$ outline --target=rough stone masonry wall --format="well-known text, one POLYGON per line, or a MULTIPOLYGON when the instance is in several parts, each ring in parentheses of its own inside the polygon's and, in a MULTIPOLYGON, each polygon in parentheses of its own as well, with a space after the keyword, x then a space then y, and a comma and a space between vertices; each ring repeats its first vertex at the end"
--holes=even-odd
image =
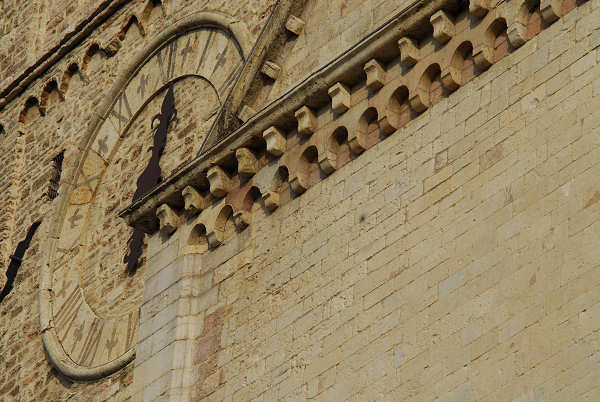
MULTIPOLYGON (((196 368, 196 396, 214 400, 434 400, 597 401, 600 397, 600 259, 598 244, 600 209, 600 0, 583 3, 519 48, 389 136, 325 178, 321 177, 304 193, 285 202, 270 214, 257 202, 252 209, 252 224, 241 234, 230 233, 222 246, 205 253, 192 275, 192 288, 182 281, 175 284, 186 288, 183 316, 195 319, 196 347, 191 356, 196 368)), ((184 250, 183 237, 173 238, 155 258, 157 267, 184 250)), ((170 296, 165 278, 173 276, 166 268, 147 280, 156 285, 156 295, 170 296)), ((204 248, 192 235, 189 246, 204 248)), ((160 318, 171 323, 172 316, 160 318)))
MULTIPOLYGON (((24 239, 30 224, 41 219, 44 223, 35 235, 16 278, 14 289, 0 304, 0 400, 80 400, 88 397, 97 400, 128 398, 127 386, 132 382, 131 366, 108 379, 92 383, 73 383, 57 374, 47 362, 40 334, 38 291, 40 269, 48 235, 44 225, 50 221, 56 205, 48 196, 48 187, 52 172, 52 159, 64 150, 63 181, 77 161, 77 147, 87 132, 89 123, 94 117, 94 109, 110 91, 112 84, 133 57, 159 33, 184 16, 206 9, 209 1, 169 1, 170 8, 167 14, 163 14, 160 2, 135 0, 120 9, 110 19, 89 35, 81 45, 74 49, 30 85, 26 90, 0 110, 0 150, 2 157, 0 180, 0 277, 4 278, 10 255, 20 241, 24 239), (95 49, 94 43, 105 45, 121 33, 120 46, 114 54, 95 49), (134 14, 140 16, 139 24, 128 24, 134 14), (142 18, 142 11, 151 4, 147 15, 142 18), (139 28, 140 24, 144 29, 143 36, 139 28)), ((269 14, 273 1, 234 2, 224 0, 211 3, 211 9, 234 15, 245 22, 255 40, 269 14)), ((32 12, 25 6, 35 2, 15 2, 21 6, 11 14, 19 24, 8 21, 13 30, 0 38, 1 44, 28 26, 21 20, 28 18, 32 12)), ((1 68, 3 73, 12 65, 17 72, 22 66, 19 51, 1 48, 1 57, 12 57, 1 68)), ((27 43, 22 35, 20 45, 27 43)), ((13 1, 2 3, 11 6, 13 1)))

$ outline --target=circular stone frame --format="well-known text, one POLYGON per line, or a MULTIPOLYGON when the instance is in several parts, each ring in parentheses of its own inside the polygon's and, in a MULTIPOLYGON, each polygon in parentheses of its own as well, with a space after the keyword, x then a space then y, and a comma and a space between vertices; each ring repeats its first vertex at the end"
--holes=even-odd
POLYGON ((244 23, 228 15, 222 13, 205 11, 196 13, 183 18, 176 22, 169 28, 159 34, 141 51, 128 63, 124 71, 113 85, 112 89, 97 109, 90 128, 78 146, 79 156, 78 163, 64 176, 70 179, 65 181, 64 188, 60 197, 56 216, 50 224, 48 251, 45 254, 40 274, 40 324, 43 342, 49 363, 61 373, 72 380, 86 381, 95 380, 110 375, 130 363, 135 357, 135 348, 133 347, 117 358, 105 364, 94 367, 85 367, 74 362, 66 353, 59 340, 54 327, 52 311, 52 291, 53 269, 50 261, 59 235, 59 231, 69 198, 74 188, 73 184, 80 166, 85 162, 85 158, 94 141, 98 130, 123 90, 136 73, 164 44, 177 37, 190 31, 205 27, 212 27, 228 32, 239 47, 243 56, 243 60, 247 60, 253 45, 251 41, 251 36, 244 23))

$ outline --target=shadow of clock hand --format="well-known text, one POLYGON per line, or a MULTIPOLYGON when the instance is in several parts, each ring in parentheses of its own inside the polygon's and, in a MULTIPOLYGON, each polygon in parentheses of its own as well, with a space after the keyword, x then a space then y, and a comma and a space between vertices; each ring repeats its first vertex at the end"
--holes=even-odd
MULTIPOLYGON (((151 124, 153 132, 153 146, 149 149, 152 153, 149 161, 146 167, 137 180, 137 187, 133 197, 133 202, 137 201, 150 192, 154 187, 160 183, 162 179, 161 174, 160 161, 166 145, 167 136, 170 124, 177 121, 177 111, 175 107, 175 100, 174 96, 173 85, 169 86, 161 107, 161 112, 153 117, 151 124)), ((135 229, 128 242, 128 252, 122 261, 127 264, 127 271, 130 275, 135 273, 138 267, 145 236, 144 232, 135 229)))

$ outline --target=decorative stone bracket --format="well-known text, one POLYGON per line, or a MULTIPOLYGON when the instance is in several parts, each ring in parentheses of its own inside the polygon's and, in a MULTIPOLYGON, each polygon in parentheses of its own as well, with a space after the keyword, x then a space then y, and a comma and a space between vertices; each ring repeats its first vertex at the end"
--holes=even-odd
POLYGON ((351 98, 349 89, 343 84, 338 82, 330 88, 328 92, 331 98, 332 104, 332 111, 338 114, 341 114, 347 111, 351 106, 351 98))
POLYGON ((179 225, 180 221, 179 215, 170 207, 166 204, 163 204, 157 209, 156 214, 160 222, 160 231, 168 235, 172 234, 176 230, 179 225))
POLYGON ((314 114, 311 109, 306 106, 304 106, 295 112, 295 116, 298 122, 298 134, 305 137, 309 137, 315 132, 317 124, 317 120, 314 114))

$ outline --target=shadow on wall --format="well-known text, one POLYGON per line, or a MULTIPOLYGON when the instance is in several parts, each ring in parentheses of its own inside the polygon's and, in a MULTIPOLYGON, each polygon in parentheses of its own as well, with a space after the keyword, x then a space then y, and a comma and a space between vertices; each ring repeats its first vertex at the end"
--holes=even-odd
POLYGON ((7 295, 12 291, 15 279, 23 260, 23 258, 30 245, 32 239, 41 223, 41 221, 32 224, 27 233, 26 238, 19 243, 16 248, 14 253, 10 257, 10 263, 6 273, 7 280, 5 285, 0 294, 0 302, 2 302, 7 295))

